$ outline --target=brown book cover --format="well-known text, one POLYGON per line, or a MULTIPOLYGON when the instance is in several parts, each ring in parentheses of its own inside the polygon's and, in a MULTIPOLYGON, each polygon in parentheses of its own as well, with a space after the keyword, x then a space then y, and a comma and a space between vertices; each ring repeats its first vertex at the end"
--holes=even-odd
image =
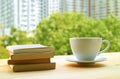
POLYGON ((50 63, 50 58, 42 58, 40 59, 36 59, 24 60, 12 60, 10 59, 6 62, 10 65, 11 64, 15 64, 13 65, 17 64, 15 65, 20 64, 32 64, 45 63, 50 63))
POLYGON ((34 53, 26 54, 20 54, 10 55, 12 61, 13 60, 24 60, 35 59, 46 58, 50 58, 54 57, 53 51, 49 51, 51 52, 38 53, 34 53))
POLYGON ((32 64, 18 65, 10 65, 10 68, 15 72, 29 71, 43 70, 55 69, 55 67, 56 63, 52 62, 54 63, 46 63, 36 64, 32 64))

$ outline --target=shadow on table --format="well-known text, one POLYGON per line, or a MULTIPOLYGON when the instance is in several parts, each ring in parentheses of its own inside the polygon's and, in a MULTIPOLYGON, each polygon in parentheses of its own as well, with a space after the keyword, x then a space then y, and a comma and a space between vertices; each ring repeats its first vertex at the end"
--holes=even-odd
POLYGON ((76 67, 89 68, 94 68, 103 67, 107 66, 101 63, 68 63, 70 64, 66 64, 66 66, 76 67))

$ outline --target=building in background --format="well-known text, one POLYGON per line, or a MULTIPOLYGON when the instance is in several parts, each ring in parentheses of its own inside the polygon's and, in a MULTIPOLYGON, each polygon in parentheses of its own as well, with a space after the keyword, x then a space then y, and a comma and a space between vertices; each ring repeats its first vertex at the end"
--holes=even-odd
POLYGON ((115 0, 115 15, 117 15, 120 19, 120 0, 115 0))
POLYGON ((96 19, 102 18, 106 16, 107 16, 107 0, 91 0, 89 1, 90 3, 89 2, 90 6, 89 15, 94 18, 98 18, 96 19))
POLYGON ((66 0, 59 0, 59 10, 61 14, 62 12, 62 14, 67 11, 66 8, 67 10, 66 5, 66 0))
POLYGON ((0 0, 0 22, 2 25, 1 31, 0 32, 3 33, 4 33, 5 29, 4 31, 5 27, 7 32, 8 30, 9 25, 12 25, 13 26, 14 21, 14 17, 13 8, 10 7, 14 7, 13 4, 15 4, 10 2, 13 0, 0 0), (12 16, 12 17, 11 18, 11 16, 12 16))
POLYGON ((69 12, 84 12, 85 16, 89 16, 89 0, 66 0, 66 11, 69 12))
POLYGON ((120 11, 118 7, 120 6, 120 1, 118 0, 91 0, 91 4, 90 2, 91 6, 91 10, 90 8, 91 12, 91 15, 90 13, 91 17, 98 18, 98 19, 101 18, 105 17, 110 14, 113 14, 119 17, 120 17, 119 12, 120 14, 120 11))
POLYGON ((65 0, 65 4, 62 0, 61 3, 61 4, 64 3, 64 7, 62 7, 62 13, 67 12, 83 12, 84 13, 86 17, 91 17, 99 19, 104 17, 110 14, 113 14, 119 17, 120 19, 120 0, 65 0))
MULTIPOLYGON (((50 15, 55 12, 60 12, 59 7, 59 0, 48 0, 49 4, 48 2, 48 12, 49 14, 47 15, 50 15)), ((46 1, 47 0, 45 0, 45 1, 46 1)))
POLYGON ((0 23, 2 23, 2 30, 3 32, 1 33, 7 33, 10 29, 11 26, 14 26, 21 29, 26 31, 30 31, 34 29, 40 21, 42 19, 50 15, 51 13, 59 11, 59 0, 0 0, 0 23))
POLYGON ((11 26, 14 26, 23 30, 29 31, 33 30, 42 19, 49 16, 50 15, 55 12, 59 12, 63 14, 65 12, 82 12, 84 13, 86 17, 91 17, 99 19, 104 17, 110 14, 114 14, 120 18, 120 0, 0 0, 0 24, 2 27, 2 31, 0 31, 1 32, 4 34, 4 33, 8 33, 9 30, 11 26))

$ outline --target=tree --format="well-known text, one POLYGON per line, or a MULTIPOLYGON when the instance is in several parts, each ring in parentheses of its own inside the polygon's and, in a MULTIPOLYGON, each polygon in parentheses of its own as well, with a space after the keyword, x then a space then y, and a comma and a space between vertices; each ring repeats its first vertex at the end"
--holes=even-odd
POLYGON ((23 31, 14 27, 12 27, 10 32, 10 36, 8 36, 7 43, 6 45, 10 45, 23 44, 31 44, 33 40, 33 38, 29 37, 27 37, 27 32, 25 31, 23 31))
POLYGON ((71 54, 71 51, 69 43, 69 38, 74 37, 103 37, 101 38, 110 40, 111 44, 109 51, 119 51, 120 49, 115 47, 119 47, 120 45, 120 44, 116 42, 118 42, 120 41, 119 32, 118 34, 120 27, 120 20, 115 17, 110 16, 103 19, 98 20, 93 18, 88 17, 84 17, 84 14, 80 13, 66 13, 62 15, 58 13, 56 13, 47 18, 43 19, 38 25, 35 31, 35 38, 36 36, 35 42, 38 43, 44 44, 46 45, 50 45, 55 47, 55 54, 71 54), (116 38, 113 38, 113 34, 114 36, 116 38), (111 39, 112 37, 112 41, 111 39))
POLYGON ((0 24, 0 28, 1 28, 3 24, 1 22, 0 24))
MULTIPOLYGON (((0 36, 0 44, 2 47, 0 48, 2 48, 8 45, 23 44, 27 44, 38 43, 46 45, 53 46, 55 49, 55 55, 66 54, 71 54, 72 51, 71 50, 69 42, 69 38, 74 37, 101 37, 110 41, 111 45, 109 51, 115 52, 120 51, 120 30, 120 18, 119 20, 116 16, 110 15, 109 16, 102 19, 96 19, 88 17, 85 17, 84 14, 80 13, 66 13, 61 15, 60 13, 55 13, 50 16, 51 17, 45 18, 42 21, 41 20, 37 26, 37 28, 32 32, 32 37, 28 37, 28 33, 19 29, 13 27, 12 26, 11 31, 9 36, 0 36)), ((0 54, 7 55, 2 57, 4 57, 9 56, 4 52, 3 52, 0 54)), ((105 46, 105 45, 101 46, 103 47, 102 50, 105 46)))

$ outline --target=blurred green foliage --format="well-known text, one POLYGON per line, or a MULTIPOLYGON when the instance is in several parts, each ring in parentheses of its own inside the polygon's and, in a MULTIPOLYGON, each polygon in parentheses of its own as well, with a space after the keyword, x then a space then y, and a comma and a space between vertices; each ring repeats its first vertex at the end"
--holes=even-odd
MULTIPOLYGON (((45 18, 42 20, 40 22, 37 26, 37 28, 32 32, 32 37, 28 37, 28 33, 12 27, 10 36, 5 36, 0 38, 0 45, 4 46, 16 44, 31 44, 38 43, 46 45, 53 46, 55 49, 55 55, 71 54, 71 51, 69 42, 69 38, 74 37, 101 37, 110 41, 111 45, 109 50, 107 51, 110 52, 116 52, 120 51, 120 19, 119 19, 115 16, 114 15, 110 15, 102 19, 96 19, 88 17, 84 17, 84 14, 80 13, 74 13, 70 12, 72 13, 66 13, 61 15, 60 13, 55 13, 50 16, 47 18, 45 18)), ((105 46, 106 45, 103 45, 103 49, 105 46)))
POLYGON ((26 31, 23 31, 19 29, 14 28, 13 26, 11 29, 10 35, 0 36, 0 58, 8 58, 9 57, 8 52, 5 47, 9 45, 13 45, 22 44, 32 44, 33 43, 33 39, 35 38, 31 37, 28 37, 28 35, 26 31))
MULTIPOLYGON (((55 47, 55 54, 71 54, 71 51, 69 43, 69 38, 74 37, 101 37, 110 41, 111 43, 110 49, 107 51, 111 52, 116 51, 116 52, 120 51, 120 20, 116 17, 113 15, 109 15, 109 16, 102 19, 96 19, 88 17, 84 17, 84 15, 80 13, 66 13, 62 15, 58 13, 52 15, 48 18, 44 19, 39 23, 35 32, 36 42, 37 43, 41 43, 47 45, 51 45, 55 47)), ((104 46, 103 48, 106 46, 104 45, 102 46, 104 46)))

